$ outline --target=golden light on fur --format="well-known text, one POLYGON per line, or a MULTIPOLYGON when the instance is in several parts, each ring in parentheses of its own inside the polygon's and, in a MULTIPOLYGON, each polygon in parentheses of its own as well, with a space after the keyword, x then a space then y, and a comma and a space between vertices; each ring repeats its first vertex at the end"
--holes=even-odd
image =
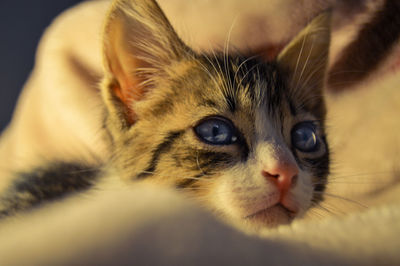
POLYGON ((246 224, 273 225, 290 222, 294 217, 302 215, 318 197, 313 196, 313 190, 323 190, 323 184, 328 172, 329 152, 324 139, 324 119, 325 113, 322 90, 330 37, 330 13, 320 15, 289 44, 278 57, 277 62, 265 62, 260 58, 246 58, 241 55, 230 54, 212 55, 196 53, 182 42, 157 4, 152 1, 115 1, 107 19, 104 38, 104 57, 106 74, 102 84, 102 94, 108 110, 106 124, 112 138, 114 149, 109 168, 126 180, 154 183, 177 187, 198 200, 213 211, 228 220, 243 220, 246 224), (230 145, 211 145, 203 142, 195 132, 202 122, 208 120, 231 124, 232 130, 238 131, 237 143, 230 145), (291 131, 294 126, 305 121, 315 121, 316 132, 319 144, 318 152, 308 154, 297 151, 291 143, 291 131), (280 165, 278 161, 285 161, 286 168, 293 166, 296 183, 287 193, 277 189, 273 176, 284 176, 280 168, 277 174, 270 174, 273 165, 280 165), (263 215, 254 214, 271 207, 277 212, 266 211, 263 215))

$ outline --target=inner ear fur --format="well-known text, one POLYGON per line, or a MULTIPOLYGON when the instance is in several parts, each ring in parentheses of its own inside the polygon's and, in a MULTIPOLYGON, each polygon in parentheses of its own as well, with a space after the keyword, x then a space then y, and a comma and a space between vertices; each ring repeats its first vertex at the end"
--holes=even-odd
POLYGON ((299 99, 313 108, 317 108, 320 104, 321 112, 325 112, 323 104, 321 104, 326 70, 328 63, 330 41, 331 19, 331 11, 326 11, 315 18, 289 43, 277 57, 277 61, 280 66, 288 77, 288 85, 293 96, 299 99))
POLYGON ((111 9, 106 20, 103 38, 103 48, 105 71, 105 79, 103 82, 103 93, 107 107, 111 113, 118 113, 116 119, 125 119, 125 121, 121 121, 123 125, 133 124, 136 120, 135 113, 133 109, 133 102, 142 99, 146 92, 153 88, 155 80, 159 77, 165 74, 163 69, 174 61, 180 60, 188 49, 176 34, 168 20, 156 2, 152 0, 115 0, 112 4, 111 9))

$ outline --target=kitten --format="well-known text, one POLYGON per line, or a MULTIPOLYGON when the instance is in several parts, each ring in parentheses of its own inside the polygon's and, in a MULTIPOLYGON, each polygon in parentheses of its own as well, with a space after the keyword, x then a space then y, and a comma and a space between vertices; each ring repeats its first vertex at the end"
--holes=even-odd
POLYGON ((105 131, 108 136, 112 155, 107 163, 95 169, 91 166, 67 162, 57 162, 20 175, 1 199, 0 216, 6 216, 38 206, 45 201, 57 199, 73 192, 86 190, 110 176, 118 176, 126 181, 147 182, 174 187, 199 201, 212 211, 229 221, 248 225, 254 228, 289 223, 294 217, 300 217, 312 204, 321 200, 329 168, 329 151, 325 136, 324 122, 326 113, 322 90, 330 40, 330 14, 322 14, 315 19, 280 53, 275 61, 267 62, 257 57, 247 58, 238 54, 229 54, 227 50, 220 54, 198 54, 185 45, 176 34, 156 2, 147 0, 118 0, 113 3, 105 25, 104 42, 105 76, 102 83, 102 93, 105 109, 105 131))

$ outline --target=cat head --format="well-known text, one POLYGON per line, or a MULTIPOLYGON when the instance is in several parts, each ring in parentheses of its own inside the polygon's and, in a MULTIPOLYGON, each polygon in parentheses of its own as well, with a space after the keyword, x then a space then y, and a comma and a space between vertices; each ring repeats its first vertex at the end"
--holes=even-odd
POLYGON ((247 58, 237 54, 220 53, 214 54, 197 54, 184 44, 177 35, 156 2, 148 0, 120 0, 114 2, 106 23, 104 39, 105 76, 102 86, 103 99, 107 108, 106 127, 112 139, 113 155, 110 165, 123 179, 141 182, 150 182, 175 187, 198 200, 221 217, 253 226, 272 226, 288 222, 305 212, 314 202, 319 200, 325 185, 329 167, 329 153, 324 131, 325 108, 322 91, 329 44, 329 14, 320 15, 291 42, 273 62, 266 62, 257 57, 247 58))

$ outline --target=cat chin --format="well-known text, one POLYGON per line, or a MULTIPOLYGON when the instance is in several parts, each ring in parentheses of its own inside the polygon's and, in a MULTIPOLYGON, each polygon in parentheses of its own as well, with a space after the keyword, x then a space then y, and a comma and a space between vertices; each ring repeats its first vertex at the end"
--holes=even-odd
POLYGON ((295 218, 296 214, 280 204, 277 204, 273 206, 262 210, 248 216, 244 218, 245 224, 251 229, 272 228, 276 227, 280 225, 288 224, 295 218))

